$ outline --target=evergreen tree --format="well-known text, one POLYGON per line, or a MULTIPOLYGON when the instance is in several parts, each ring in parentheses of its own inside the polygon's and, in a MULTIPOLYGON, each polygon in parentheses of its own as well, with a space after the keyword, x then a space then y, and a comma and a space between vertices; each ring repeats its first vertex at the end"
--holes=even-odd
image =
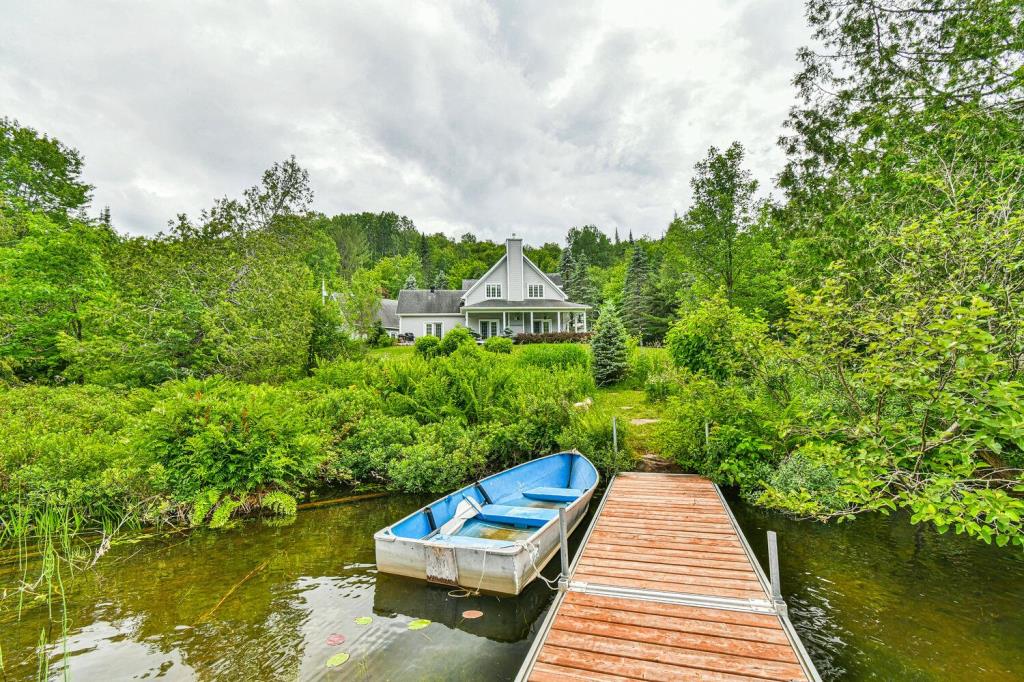
POLYGON ((406 279, 402 289, 409 290, 417 289, 418 285, 417 280, 414 274, 410 273, 406 279))
POLYGON ((593 357, 592 369, 596 383, 601 387, 622 380, 627 369, 627 333, 613 304, 609 302, 602 307, 591 345, 593 357))
POLYGON ((426 234, 420 234, 419 250, 418 248, 422 271, 427 278, 431 269, 431 258, 430 245, 426 234))
POLYGON ((651 311, 650 268, 646 251, 642 244, 637 244, 633 249, 632 255, 627 266, 623 292, 623 322, 626 329, 629 334, 642 340, 646 334, 651 311))
POLYGON ((432 283, 432 288, 437 289, 447 289, 449 285, 448 281, 448 277, 444 270, 439 270, 435 276, 432 283))
POLYGON ((568 295, 575 271, 575 261, 572 252, 570 248, 566 248, 561 252, 559 263, 559 271, 562 277, 562 288, 568 295))
POLYGON ((582 253, 573 263, 570 280, 565 289, 567 295, 572 302, 588 304, 595 307, 599 304, 600 297, 598 289, 591 276, 589 260, 582 253))

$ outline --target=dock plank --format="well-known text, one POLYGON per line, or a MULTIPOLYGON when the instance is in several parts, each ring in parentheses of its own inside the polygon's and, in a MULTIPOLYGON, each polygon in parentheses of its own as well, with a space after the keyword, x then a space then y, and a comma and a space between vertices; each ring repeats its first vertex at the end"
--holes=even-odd
POLYGON ((762 575, 758 572, 714 484, 704 478, 684 475, 627 473, 614 477, 574 564, 568 590, 559 597, 519 678, 546 682, 589 680, 707 680, 724 682, 815 679, 802 662, 793 641, 773 607, 762 575))

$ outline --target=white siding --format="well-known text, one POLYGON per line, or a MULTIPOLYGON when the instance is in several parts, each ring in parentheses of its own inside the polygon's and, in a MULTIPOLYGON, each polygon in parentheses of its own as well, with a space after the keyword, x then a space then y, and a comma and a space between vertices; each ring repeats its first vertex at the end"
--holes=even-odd
POLYGON ((526 292, 526 287, 530 284, 544 284, 544 299, 557 300, 565 300, 565 296, 560 293, 554 286, 552 286, 536 267, 529 261, 524 260, 524 297, 526 292))
POLYGON ((424 325, 428 322, 441 322, 443 325, 443 332, 446 333, 456 326, 459 325, 465 326, 465 315, 418 315, 414 316, 402 315, 400 318, 400 325, 399 332, 403 334, 411 332, 417 339, 424 334, 424 325))
POLYGON ((503 259, 495 269, 480 280, 478 284, 468 295, 466 301, 466 305, 477 303, 487 300, 486 295, 486 283, 497 283, 501 285, 503 298, 507 296, 507 259, 503 259))
POLYGON ((506 240, 507 270, 507 276, 508 286, 505 298, 510 301, 522 301, 525 295, 523 282, 524 268, 522 240, 518 238, 511 238, 506 240))

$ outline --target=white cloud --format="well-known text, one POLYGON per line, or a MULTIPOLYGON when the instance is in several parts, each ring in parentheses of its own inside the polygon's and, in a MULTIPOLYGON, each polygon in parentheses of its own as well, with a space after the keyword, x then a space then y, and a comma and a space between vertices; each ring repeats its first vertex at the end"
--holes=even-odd
POLYGON ((310 171, 317 194, 316 207, 324 212, 393 210, 411 216, 420 228, 454 235, 467 231, 498 240, 514 230, 531 241, 560 240, 570 225, 588 223, 637 234, 660 234, 675 211, 687 208, 691 168, 711 144, 725 146, 737 138, 750 150, 749 165, 766 185, 784 160, 774 142, 793 97, 794 50, 809 39, 796 0, 750 0, 725 3, 694 2, 342 3, 317 3, 20 3, 5 10, 5 39, 0 45, 0 112, 54 135, 83 151, 87 179, 96 185, 94 206, 110 205, 118 228, 135 233, 155 233, 178 212, 196 213, 218 195, 235 195, 258 179, 263 169, 293 153, 310 171))

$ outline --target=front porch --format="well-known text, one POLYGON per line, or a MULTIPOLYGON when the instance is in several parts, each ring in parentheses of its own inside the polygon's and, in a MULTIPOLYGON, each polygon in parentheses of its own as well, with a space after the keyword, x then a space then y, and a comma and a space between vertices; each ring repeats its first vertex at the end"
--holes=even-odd
POLYGON ((465 326, 484 338, 503 335, 505 329, 510 329, 512 336, 522 333, 541 333, 571 331, 581 332, 588 331, 587 311, 583 309, 530 309, 516 310, 499 309, 491 310, 464 310, 465 326))

